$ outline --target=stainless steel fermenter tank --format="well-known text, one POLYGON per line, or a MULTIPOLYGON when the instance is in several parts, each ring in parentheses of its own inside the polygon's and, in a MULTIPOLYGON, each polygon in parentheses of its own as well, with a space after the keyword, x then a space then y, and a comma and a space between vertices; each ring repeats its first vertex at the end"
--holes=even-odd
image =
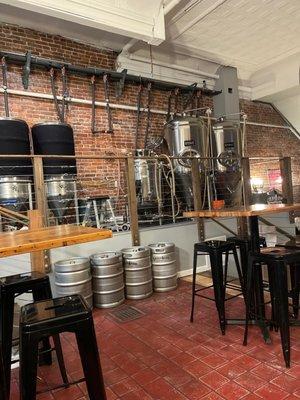
MULTIPOLYGON (((208 144, 206 128, 202 119, 194 117, 178 117, 172 120, 167 124, 164 137, 166 141, 170 155, 180 157, 195 156, 206 157, 208 150, 208 144)), ((174 170, 176 178, 176 184, 178 196, 180 197, 184 209, 193 209, 193 198, 191 172, 191 160, 178 160, 174 160, 174 170)))
POLYGON ((216 199, 225 201, 225 205, 230 207, 240 205, 242 201, 241 167, 239 157, 242 157, 242 142, 239 122, 227 121, 214 124, 212 131, 212 139, 211 144, 212 156, 216 158, 213 160, 212 192, 212 196, 216 199))
MULTIPOLYGON (((32 177, 32 164, 30 158, 6 158, 0 157, 0 204, 17 211, 29 209, 30 204, 32 177)), ((27 123, 22 120, 6 117, 8 118, 0 118, 0 154, 7 155, 30 155, 29 129, 27 123)))

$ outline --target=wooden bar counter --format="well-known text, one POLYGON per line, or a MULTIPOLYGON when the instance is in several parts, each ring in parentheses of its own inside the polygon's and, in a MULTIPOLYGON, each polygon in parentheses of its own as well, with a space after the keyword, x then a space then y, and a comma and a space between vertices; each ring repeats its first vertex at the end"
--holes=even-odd
POLYGON ((10 232, 0 233, 0 257, 5 257, 20 254, 27 253, 72 245, 88 242, 100 240, 112 237, 112 231, 105 229, 100 229, 89 227, 70 225, 60 225, 58 226, 48 227, 10 232))
POLYGON ((278 204, 258 205, 254 205, 244 208, 242 207, 234 209, 226 209, 226 208, 218 210, 198 210, 186 212, 183 213, 183 216, 189 218, 203 217, 210 218, 236 217, 248 217, 286 212, 296 211, 300 210, 300 203, 296 203, 294 204, 278 204))

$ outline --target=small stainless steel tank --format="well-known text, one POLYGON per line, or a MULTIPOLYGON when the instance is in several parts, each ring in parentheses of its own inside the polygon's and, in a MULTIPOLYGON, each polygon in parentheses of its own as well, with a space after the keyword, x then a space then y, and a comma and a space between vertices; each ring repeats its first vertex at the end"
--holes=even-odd
POLYGON ((125 300, 124 285, 124 273, 122 261, 122 254, 119 252, 108 251, 95 254, 90 257, 92 273, 92 283, 94 298, 94 306, 100 308, 107 308, 114 307, 120 304, 125 300))
POLYGON ((92 279, 90 267, 90 263, 89 258, 77 257, 73 258, 59 261, 54 264, 55 279, 55 283, 57 295, 62 296, 66 296, 74 294, 80 294, 84 297, 88 304, 92 307, 93 303, 92 283, 92 279))
POLYGON ((122 250, 125 272, 125 277, 126 297, 129 299, 143 299, 149 297, 153 292, 152 276, 151 265, 150 252, 150 248, 146 247, 139 246, 135 246, 131 248, 126 248, 122 250))
POLYGON ((173 290, 177 288, 177 268, 175 252, 175 246, 173 243, 159 242, 160 243, 150 244, 149 246, 151 250, 152 256, 152 261, 153 281, 154 291, 159 292, 165 292, 173 290))

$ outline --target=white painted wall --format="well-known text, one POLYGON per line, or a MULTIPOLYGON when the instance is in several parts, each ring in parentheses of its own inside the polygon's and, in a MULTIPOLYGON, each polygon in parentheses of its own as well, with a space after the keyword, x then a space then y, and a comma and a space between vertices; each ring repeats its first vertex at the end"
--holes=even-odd
POLYGON ((297 95, 282 99, 274 102, 275 105, 279 110, 290 122, 300 133, 300 93, 297 95))

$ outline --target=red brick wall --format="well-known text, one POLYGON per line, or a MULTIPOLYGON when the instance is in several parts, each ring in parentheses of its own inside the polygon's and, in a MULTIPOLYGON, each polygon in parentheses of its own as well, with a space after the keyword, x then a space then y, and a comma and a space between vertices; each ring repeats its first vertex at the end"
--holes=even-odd
MULTIPOLYGON (((107 68, 114 68, 114 63, 117 55, 114 51, 102 50, 64 38, 10 25, 2 24, 0 28, 0 50, 5 51, 23 53, 30 49, 33 55, 47 58, 51 58, 83 66, 95 66, 107 68)), ((97 155, 106 151, 118 151, 122 149, 129 150, 134 148, 134 140, 136 120, 136 113, 132 111, 113 110, 114 134, 99 134, 93 135, 90 128, 91 120, 91 106, 69 104, 66 121, 71 124, 74 130, 76 154, 80 155, 84 154, 97 155)), ((287 130, 283 129, 248 126, 247 133, 247 149, 249 156, 268 156, 299 155, 300 151, 299 141, 287 130)), ((42 121, 53 121, 57 119, 54 105, 52 101, 15 96, 10 95, 9 100, 11 116, 26 120, 29 126, 42 121)), ((117 163, 112 161, 89 161, 78 162, 80 174, 88 179, 95 177, 101 181, 104 189, 108 185, 112 194, 115 190, 113 181, 117 172, 117 163)), ((241 100, 241 109, 248 114, 248 121, 285 125, 279 115, 268 105, 241 100)), ((70 75, 68 79, 68 86, 71 97, 91 99, 89 78, 80 76, 70 75)), ((35 68, 30 75, 29 91, 51 94, 49 74, 45 70, 35 68)), ((118 101, 115 97, 115 88, 111 83, 111 102, 118 102, 122 104, 135 105, 138 87, 133 84, 127 84, 123 95, 118 101)), ((8 87, 23 90, 21 79, 21 66, 9 64, 8 73, 8 87)), ((168 92, 155 90, 152 95, 152 108, 167 109, 168 92)), ((165 116, 155 114, 151 116, 150 134, 156 136, 160 134, 165 116)), ((107 117, 104 108, 97 108, 96 115, 97 127, 100 131, 107 129, 107 117)), ((103 101, 104 97, 102 81, 98 78, 96 99, 103 101)), ((138 143, 142 144, 146 123, 146 114, 142 113, 140 129, 141 139, 138 143)), ((201 105, 212 105, 212 99, 203 96, 201 105)), ((61 78, 58 72, 57 77, 58 93, 61 93, 61 78)), ((0 100, 0 115, 4 115, 3 96, 0 100)), ((146 106, 146 89, 141 102, 146 106)))

